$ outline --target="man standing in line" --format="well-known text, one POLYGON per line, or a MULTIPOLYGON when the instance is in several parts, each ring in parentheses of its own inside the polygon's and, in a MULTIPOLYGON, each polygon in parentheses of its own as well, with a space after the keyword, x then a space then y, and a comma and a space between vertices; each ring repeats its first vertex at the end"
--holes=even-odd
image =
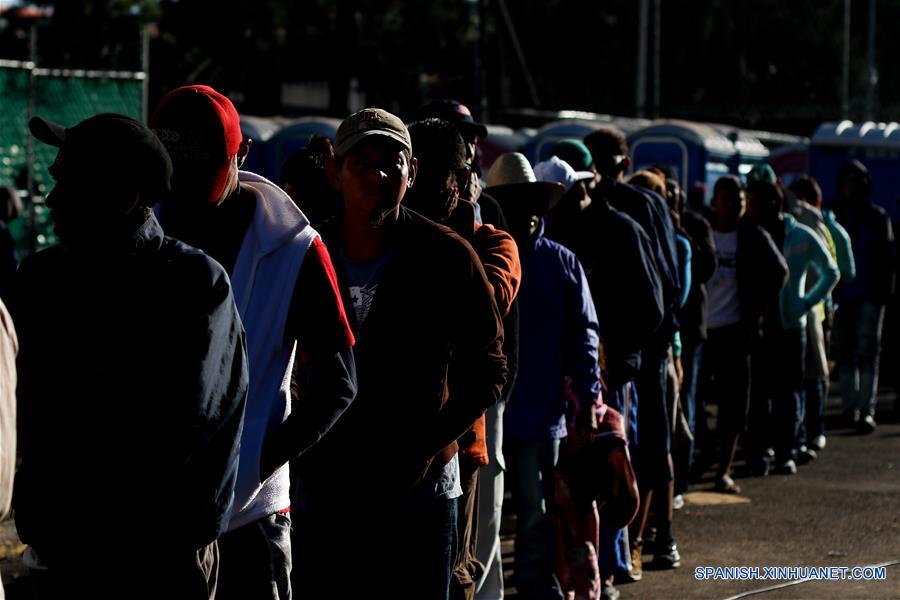
MULTIPOLYGON (((409 129, 418 165, 416 186, 410 189, 404 201, 407 206, 434 221, 449 226, 472 245, 481 261, 493 290, 498 309, 503 317, 507 316, 518 293, 522 274, 516 243, 509 234, 490 225, 477 223, 474 203, 460 198, 460 184, 466 182, 466 152, 463 139, 451 123, 433 117, 413 124, 409 129)), ((482 416, 464 436, 459 439, 460 449, 459 458, 462 489, 458 514, 459 553, 454 570, 451 586, 451 599, 474 599, 478 582, 484 575, 485 565, 477 559, 476 541, 479 536, 480 473, 489 463, 485 416, 482 416)), ((488 411, 499 410, 502 417, 502 400, 488 411)), ((494 478, 487 482, 493 486, 494 478)))
MULTIPOLYGON (((838 269, 827 249, 814 232, 782 212, 784 201, 780 188, 766 181, 756 181, 748 187, 748 216, 766 230, 780 248, 788 266, 788 280, 779 295, 778 304, 765 314, 762 347, 759 352, 760 364, 753 383, 758 418, 750 424, 757 442, 763 438, 762 431, 771 431, 775 450, 775 473, 796 474, 796 460, 799 448, 799 435, 803 412, 801 402, 804 383, 807 313, 827 296, 838 280, 838 269), (805 286, 809 270, 816 273, 815 283, 808 291, 805 286), (772 404, 771 419, 766 418, 768 399, 772 404)), ((755 454, 760 455, 760 447, 755 454)))
MULTIPOLYGON (((739 493, 740 489, 730 475, 739 438, 746 428, 750 398, 750 359, 754 344, 759 339, 760 321, 766 310, 774 305, 787 276, 787 265, 768 233, 756 224, 745 218, 746 198, 742 184, 737 177, 728 175, 721 178, 715 183, 710 217, 717 257, 717 267, 707 285, 709 305, 706 340, 698 387, 698 413, 703 419, 705 403, 714 398, 717 403, 718 468, 715 479, 715 490, 724 493, 739 493)), ((711 439, 701 439, 701 460, 697 462, 695 470, 701 472, 710 464, 717 449, 711 439)))
POLYGON ((363 109, 344 120, 337 131, 331 177, 343 200, 343 215, 322 233, 335 261, 340 287, 348 305, 353 307, 350 318, 357 340, 356 353, 360 392, 352 407, 310 456, 301 475, 303 592, 313 597, 341 596, 334 588, 346 580, 346 563, 336 558, 348 550, 361 559, 354 560, 355 579, 365 593, 380 585, 393 598, 447 600, 457 544, 457 499, 462 495, 457 441, 498 398, 505 379, 501 318, 481 262, 469 244, 448 228, 428 220, 401 204, 418 173, 408 130, 399 118, 381 109, 363 109), (398 564, 397 580, 384 581, 384 573, 398 564))
POLYGON ((641 352, 641 368, 637 379, 639 443, 636 462, 642 497, 639 515, 632 524, 632 563, 639 564, 642 547, 642 530, 646 525, 652 500, 654 505, 658 530, 654 547, 654 567, 659 568, 675 568, 680 566, 680 554, 671 532, 674 474, 670 450, 671 436, 666 406, 669 348, 678 325, 675 313, 680 293, 678 261, 673 224, 665 200, 654 192, 624 183, 624 176, 631 164, 624 135, 611 128, 600 128, 586 136, 584 142, 591 152, 595 167, 602 177, 595 193, 605 196, 612 207, 632 217, 650 238, 662 287, 664 315, 662 324, 641 352))
POLYGON ((167 194, 173 166, 163 145, 145 125, 122 115, 100 114, 68 129, 36 117, 29 125, 35 138, 61 149, 49 171, 57 183, 46 200, 61 243, 25 259, 16 276, 10 307, 19 335, 19 434, 22 462, 16 477, 16 523, 21 539, 30 546, 26 556, 40 597, 163 597, 177 589, 181 598, 209 599, 216 594, 218 553, 216 539, 226 530, 233 499, 248 380, 244 334, 225 270, 207 255, 165 235, 150 208, 167 194), (86 578, 85 573, 96 570, 98 557, 102 557, 103 576, 86 578))
MULTIPOLYGON (((803 462, 816 458, 816 453, 824 449, 826 442, 824 424, 824 410, 829 388, 830 372, 828 357, 834 310, 833 299, 830 293, 823 302, 813 307, 807 316, 807 350, 805 388, 805 418, 801 426, 800 452, 797 459, 803 462)), ((855 277, 855 267, 849 235, 834 219, 832 212, 822 210, 822 192, 816 180, 804 175, 793 182, 789 188, 796 198, 793 212, 799 222, 813 230, 820 238, 837 263, 841 282, 848 283, 855 277)), ((814 273, 806 282, 807 289, 811 289, 816 282, 814 273)))
POLYGON ((839 286, 833 294, 838 307, 835 317, 835 334, 839 349, 840 381, 845 413, 861 433, 872 433, 876 426, 874 415, 876 406, 881 339, 885 307, 894 291, 895 245, 891 221, 884 209, 873 204, 870 197, 872 179, 863 163, 854 160, 846 163, 841 167, 838 177, 837 195, 831 204, 837 220, 849 233, 857 271, 854 279, 839 286))
MULTIPOLYGON (((598 176, 589 149, 579 140, 565 140, 554 146, 553 153, 578 171, 595 172, 595 180, 583 180, 573 186, 550 216, 550 237, 574 251, 584 267, 597 312, 601 342, 601 364, 605 385, 605 403, 623 415, 630 450, 633 457, 639 446, 637 415, 638 406, 635 382, 641 367, 641 349, 654 336, 663 318, 662 286, 650 239, 632 217, 612 208, 604 195, 596 192, 598 176)), ((641 578, 640 565, 632 563, 627 529, 611 530, 601 513, 600 566, 605 597, 614 598, 618 591, 613 585, 613 579, 635 581, 641 578)))
POLYGON ((237 111, 227 98, 206 85, 177 88, 159 103, 151 123, 173 157, 174 171, 172 192, 160 206, 160 218, 174 235, 203 249, 229 271, 236 300, 247 333, 250 382, 235 501, 228 532, 220 539, 221 561, 220 598, 290 599, 291 548, 288 461, 303 454, 326 433, 355 397, 355 371, 351 347, 353 341, 326 246, 288 195, 273 184, 255 174, 239 171, 252 143, 241 136, 237 111), (294 360, 300 360, 300 402, 291 408, 289 383, 294 360))

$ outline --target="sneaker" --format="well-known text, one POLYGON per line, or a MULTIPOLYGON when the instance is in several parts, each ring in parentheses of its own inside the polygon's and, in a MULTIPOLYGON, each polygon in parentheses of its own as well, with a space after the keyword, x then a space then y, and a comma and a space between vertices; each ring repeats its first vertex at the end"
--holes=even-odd
POLYGON ((713 490, 718 493, 729 494, 738 494, 741 492, 741 488, 734 481, 730 476, 726 474, 716 479, 713 490))
POLYGON ((631 540, 631 568, 628 573, 628 577, 632 583, 642 580, 642 564, 643 542, 641 539, 631 540))
POLYGON ((620 593, 618 589, 612 585, 604 583, 601 588, 600 596, 600 600, 618 600, 620 597, 620 593))
POLYGON ((793 459, 789 459, 785 461, 780 463, 775 467, 774 472, 775 474, 784 475, 794 475, 797 473, 797 469, 795 461, 793 459))
POLYGON ((798 452, 797 463, 801 465, 807 464, 811 462, 817 458, 817 454, 815 450, 806 446, 801 446, 798 452))
POLYGON ((673 497, 673 510, 680 510, 684 507, 685 503, 683 495, 679 494, 673 497))
POLYGON ((823 450, 826 446, 827 441, 825 435, 817 435, 810 443, 808 447, 818 452, 823 450))
POLYGON ((672 569, 680 567, 681 562, 679 552, 676 544, 673 540, 659 549, 661 551, 655 552, 652 564, 654 569, 672 569))
POLYGON ((857 423, 857 431, 862 434, 870 434, 874 432, 876 428, 876 423, 874 419, 871 415, 867 415, 859 419, 857 423))

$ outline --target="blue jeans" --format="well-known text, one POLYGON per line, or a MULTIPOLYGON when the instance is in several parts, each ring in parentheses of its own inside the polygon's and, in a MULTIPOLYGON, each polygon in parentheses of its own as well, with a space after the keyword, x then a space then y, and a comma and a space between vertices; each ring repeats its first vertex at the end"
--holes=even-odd
POLYGON ((852 415, 856 418, 874 415, 877 394, 881 336, 885 310, 884 306, 867 303, 845 303, 840 305, 835 316, 834 335, 838 348, 840 368, 840 383, 845 412, 852 415))
POLYGON ((824 419, 826 381, 821 378, 813 381, 807 380, 803 392, 804 397, 801 403, 802 415, 799 439, 799 446, 805 446, 811 440, 820 435, 824 435, 825 431, 824 424, 824 419))
POLYGON ((525 440, 507 437, 504 443, 504 453, 507 465, 507 475, 517 515, 514 567, 514 578, 519 596, 524 599, 556 600, 563 598, 559 583, 555 576, 555 551, 557 543, 551 515, 554 509, 555 483, 554 475, 559 456, 560 440, 525 440))
POLYGON ((642 356, 642 364, 637 385, 639 397, 638 408, 638 426, 640 442, 635 453, 638 481, 642 491, 664 487, 674 478, 669 458, 671 441, 671 432, 667 406, 668 364, 668 356, 659 357, 645 350, 642 356))
POLYGON ((292 557, 290 537, 291 515, 275 513, 226 533, 219 540, 219 577, 216 598, 240 600, 251 598, 263 600, 288 600, 292 597, 291 580, 292 557))
MULTIPOLYGON (((628 573, 631 567, 627 527, 617 530, 611 529, 604 525, 604 520, 601 512, 600 527, 600 537, 599 564, 601 575, 604 579, 612 575, 624 575, 628 573)), ((625 424, 628 443, 632 453, 636 450, 638 440, 637 417, 638 400, 634 382, 630 381, 618 387, 609 386, 607 390, 606 404, 622 414, 625 424)))
POLYGON ((448 600, 452 571, 458 554, 458 499, 442 499, 423 507, 417 505, 408 512, 407 548, 409 561, 404 570, 409 576, 402 585, 404 589, 398 597, 428 600, 448 600))
MULTIPOLYGON (((683 347, 682 364, 684 380, 681 391, 680 401, 684 416, 691 434, 695 437, 696 425, 696 398, 703 347, 703 341, 694 343, 685 343, 683 347)), ((681 494, 687 491, 689 475, 691 467, 695 441, 693 436, 686 447, 673 452, 673 459, 675 474, 675 494, 681 494)))

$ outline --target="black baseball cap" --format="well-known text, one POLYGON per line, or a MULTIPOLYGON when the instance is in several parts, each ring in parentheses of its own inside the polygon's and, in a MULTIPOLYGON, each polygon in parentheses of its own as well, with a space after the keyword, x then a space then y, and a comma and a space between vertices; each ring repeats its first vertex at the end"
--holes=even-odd
POLYGON ((89 118, 72 127, 67 127, 40 117, 33 117, 29 123, 29 130, 35 138, 47 144, 65 150, 65 168, 82 170, 82 175, 94 177, 100 182, 108 182, 139 191, 145 204, 152 205, 161 199, 170 189, 172 165, 168 152, 157 136, 146 126, 133 118, 113 113, 103 113, 89 118))
POLYGON ((488 134, 487 127, 483 124, 475 121, 469 109, 458 101, 449 99, 436 99, 430 101, 421 107, 416 114, 417 120, 423 120, 427 118, 436 118, 450 122, 457 126, 463 135, 468 133, 480 138, 485 138, 488 134))

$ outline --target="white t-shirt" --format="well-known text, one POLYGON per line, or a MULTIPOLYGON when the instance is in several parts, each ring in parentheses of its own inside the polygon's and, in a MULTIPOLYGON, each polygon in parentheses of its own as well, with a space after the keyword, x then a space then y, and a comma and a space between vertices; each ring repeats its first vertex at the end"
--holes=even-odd
POLYGON ((708 329, 720 328, 740 322, 741 318, 741 307, 738 292, 737 253, 737 245, 738 235, 737 231, 725 233, 713 231, 718 265, 707 286, 709 304, 708 323, 708 329))

